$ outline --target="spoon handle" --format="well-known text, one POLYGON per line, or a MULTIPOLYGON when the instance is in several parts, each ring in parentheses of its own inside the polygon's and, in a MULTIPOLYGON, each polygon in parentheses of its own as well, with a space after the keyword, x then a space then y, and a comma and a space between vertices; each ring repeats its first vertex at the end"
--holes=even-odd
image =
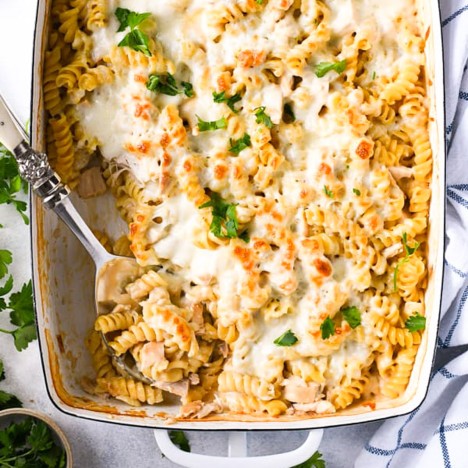
POLYGON ((18 124, 2 97, 0 95, 0 140, 13 154, 17 162, 20 176, 30 184, 33 192, 41 198, 45 207, 54 211, 71 230, 98 264, 108 260, 110 256, 91 231, 71 202, 69 198, 70 191, 67 186, 62 183, 60 177, 50 166, 46 154, 37 152, 31 148, 25 139, 25 133, 18 124))

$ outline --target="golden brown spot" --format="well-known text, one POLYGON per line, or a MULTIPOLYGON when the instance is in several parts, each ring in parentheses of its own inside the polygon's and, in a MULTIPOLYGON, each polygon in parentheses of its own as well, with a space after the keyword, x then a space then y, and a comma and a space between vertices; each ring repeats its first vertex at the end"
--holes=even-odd
POLYGON ((134 75, 134 81, 142 83, 146 83, 147 79, 145 76, 139 74, 135 74, 137 75, 134 75))
POLYGON ((143 215, 137 215, 136 220, 137 218, 137 221, 141 223, 145 220, 145 216, 143 215))
POLYGON ((364 140, 359 143, 359 144, 356 150, 356 154, 363 160, 368 159, 371 155, 371 151, 372 147, 370 143, 364 140))
POLYGON ((190 161, 188 160, 186 160, 183 165, 183 169, 184 168, 186 172, 190 172, 192 169, 192 165, 190 161))
POLYGON ((64 354, 65 352, 65 348, 63 342, 62 336, 61 334, 57 334, 56 336, 58 347, 60 351, 61 354, 64 354))
POLYGON ((167 147, 170 143, 170 136, 166 133, 164 133, 161 138, 160 141, 160 143, 163 148, 167 147))
POLYGON ((218 164, 220 165, 216 165, 214 169, 214 174, 216 179, 224 179, 226 176, 228 169, 228 167, 224 165, 218 164))
POLYGON ((329 165, 325 163, 321 163, 318 169, 319 173, 321 173, 327 175, 331 174, 332 170, 330 166, 329 165))
POLYGON ((151 143, 148 141, 143 141, 137 145, 137 147, 138 151, 144 154, 147 154, 149 151, 151 147, 151 143))
POLYGON ((134 236, 138 231, 138 225, 135 223, 131 223, 130 226, 130 236, 134 236))
POLYGON ((375 410, 376 406, 375 402, 371 401, 367 401, 362 403, 362 406, 366 406, 370 408, 371 410, 375 410))
POLYGON ((330 276, 332 272, 332 268, 329 261, 328 260, 326 261, 319 258, 315 258, 317 259, 314 259, 313 264, 317 270, 319 274, 326 277, 326 276, 330 276))
POLYGON ((251 68, 257 66, 261 64, 265 61, 266 56, 264 51, 243 50, 238 54, 237 58, 241 66, 245 68, 251 68))

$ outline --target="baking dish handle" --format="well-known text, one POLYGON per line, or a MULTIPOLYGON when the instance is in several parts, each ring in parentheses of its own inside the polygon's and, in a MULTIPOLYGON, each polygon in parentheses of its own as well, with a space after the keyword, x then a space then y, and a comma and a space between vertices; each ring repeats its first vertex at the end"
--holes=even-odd
POLYGON ((317 449, 323 436, 323 429, 317 429, 310 432, 305 442, 299 447, 292 451, 266 456, 260 456, 248 457, 247 452, 247 432, 230 432, 228 444, 228 457, 197 454, 183 451, 176 446, 171 440, 169 436, 169 431, 165 430, 155 430, 154 433, 156 441, 162 453, 170 460, 184 467, 191 468, 216 468, 220 467, 227 468, 288 468, 299 464, 310 458, 317 449))

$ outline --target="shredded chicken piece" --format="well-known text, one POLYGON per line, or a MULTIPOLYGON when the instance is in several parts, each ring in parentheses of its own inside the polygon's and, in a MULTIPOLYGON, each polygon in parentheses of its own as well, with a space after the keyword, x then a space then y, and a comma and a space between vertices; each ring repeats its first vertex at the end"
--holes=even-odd
POLYGON ((189 381, 191 385, 198 385, 200 383, 200 379, 198 374, 193 374, 193 373, 189 375, 189 381))
POLYGON ((106 186, 105 182, 103 178, 99 167, 93 167, 84 171, 81 175, 78 186, 77 190, 80 197, 85 199, 95 197, 101 195, 106 192, 106 186))
POLYGON ((397 255, 402 251, 403 247, 401 243, 397 243, 386 248, 382 251, 382 253, 385 258, 389 258, 393 257, 397 255))
POLYGON ((141 366, 143 369, 157 365, 159 370, 163 370, 167 368, 168 362, 165 357, 164 350, 164 342, 159 342, 153 341, 143 345, 140 356, 141 358, 141 366))
POLYGON ((318 414, 330 413, 334 413, 336 412, 335 408, 331 402, 324 400, 314 402, 305 404, 299 403, 294 404, 293 407, 296 413, 300 411, 301 412, 314 412, 318 414))
POLYGON ((187 396, 189 388, 189 383, 188 379, 184 379, 177 382, 173 382, 155 381, 152 385, 162 390, 179 396, 183 398, 187 396))
POLYGON ((192 312, 192 316, 191 323, 192 327, 196 333, 204 333, 203 305, 200 302, 195 304, 191 305, 190 309, 192 312))
POLYGON ((413 174, 413 170, 414 169, 403 166, 397 166, 393 167, 389 167, 389 170, 395 180, 398 181, 403 178, 411 178, 413 174))
POLYGON ((285 388, 283 393, 285 398, 291 402, 304 403, 311 403, 315 402, 319 393, 320 385, 314 382, 307 383, 302 379, 296 376, 290 378, 283 381, 282 384, 285 388))
POLYGON ((220 412, 223 406, 216 402, 205 403, 199 400, 184 404, 180 410, 179 417, 186 418, 192 416, 196 418, 201 419, 214 412, 220 412))

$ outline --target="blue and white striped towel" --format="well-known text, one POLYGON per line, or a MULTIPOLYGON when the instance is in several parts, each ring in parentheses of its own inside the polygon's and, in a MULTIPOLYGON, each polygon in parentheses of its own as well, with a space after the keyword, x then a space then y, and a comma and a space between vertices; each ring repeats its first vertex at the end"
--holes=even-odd
MULTIPOLYGON (((468 4, 466 0, 440 0, 442 12, 446 87, 446 105, 448 150, 447 163, 447 240, 442 315, 438 340, 439 351, 455 346, 468 344, 468 119, 468 4)), ((427 397, 422 406, 410 414, 387 421, 378 430, 362 450, 355 464, 356 468, 373 467, 436 468, 443 467, 468 468, 468 351, 442 367, 434 370, 427 397)))

